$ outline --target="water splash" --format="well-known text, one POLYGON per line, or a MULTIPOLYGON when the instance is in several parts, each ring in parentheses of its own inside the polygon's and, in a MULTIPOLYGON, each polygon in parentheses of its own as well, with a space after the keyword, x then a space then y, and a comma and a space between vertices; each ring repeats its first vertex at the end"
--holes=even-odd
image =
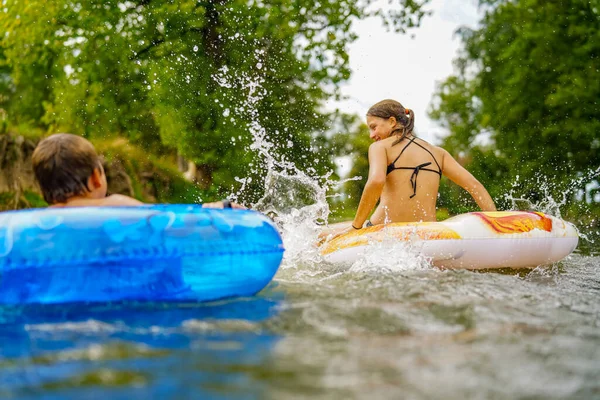
MULTIPOLYGON (((330 211, 327 201, 327 190, 336 183, 330 180, 333 170, 323 176, 311 176, 298 168, 293 162, 278 154, 274 144, 269 141, 266 129, 260 123, 258 105, 267 93, 263 86, 265 80, 263 76, 263 51, 257 50, 254 55, 257 67, 253 74, 247 73, 233 75, 224 66, 214 78, 219 85, 225 88, 234 89, 245 94, 245 98, 235 111, 242 112, 249 116, 248 129, 254 139, 250 149, 258 154, 267 172, 264 182, 264 195, 251 207, 268 215, 274 220, 282 234, 286 251, 284 267, 295 266, 299 261, 319 264, 321 258, 315 245, 322 224, 326 222, 330 211)), ((242 185, 240 189, 229 196, 236 202, 244 193, 252 178, 236 178, 242 185)))
POLYGON ((595 182, 594 179, 600 176, 600 166, 594 170, 591 169, 572 179, 561 192, 559 199, 555 199, 553 195, 554 187, 553 183, 549 182, 545 175, 538 175, 535 177, 536 183, 542 193, 541 200, 535 201, 521 196, 515 193, 520 185, 520 178, 518 174, 509 191, 502 197, 511 204, 511 209, 520 210, 532 210, 539 211, 561 218, 561 207, 564 207, 571 198, 575 196, 579 200, 584 200, 587 196, 582 187, 586 187, 586 183, 595 182))
POLYGON ((350 267, 350 272, 372 273, 383 274, 396 274, 403 271, 428 270, 431 269, 431 265, 430 260, 419 252, 418 244, 407 242, 401 242, 390 235, 386 235, 384 241, 371 243, 365 247, 363 255, 350 267))
MULTIPOLYGON (((286 250, 282 270, 291 269, 295 271, 295 278, 304 280, 306 273, 311 277, 319 275, 324 271, 324 261, 317 246, 318 237, 327 221, 330 211, 327 199, 328 190, 346 182, 331 180, 332 171, 322 176, 309 175, 300 169, 291 161, 278 154, 274 144, 269 141, 268 133, 260 122, 258 107, 267 92, 263 85, 265 81, 262 68, 263 51, 256 51, 254 55, 256 59, 257 68, 251 73, 232 75, 227 67, 223 67, 215 77, 216 82, 225 89, 233 89, 245 96, 235 111, 244 113, 249 116, 247 127, 253 138, 250 149, 258 154, 267 172, 264 180, 265 194, 251 207, 268 215, 275 221, 282 236, 286 250)), ((364 259, 344 271, 355 273, 395 271, 419 269, 429 265, 428 261, 409 245, 390 239, 383 242, 367 246, 364 259)), ((242 196, 252 178, 237 178, 242 185, 238 192, 230 194, 233 201, 242 196)), ((325 267, 326 279, 341 272, 335 267, 325 267)))
MULTIPOLYGON (((589 195, 589 188, 599 184, 596 179, 600 176, 600 167, 598 167, 579 174, 569 182, 559 192, 559 198, 552 194, 557 192, 553 183, 548 181, 548 178, 544 175, 536 175, 535 180, 541 194, 540 199, 536 201, 517 193, 520 185, 520 177, 517 176, 510 189, 503 197, 510 205, 511 210, 538 211, 563 219, 561 210, 574 199, 581 202, 591 203, 595 201, 594 197, 589 195)), ((576 227, 580 238, 591 244, 595 243, 594 237, 599 232, 593 232, 592 227, 597 221, 591 220, 587 226, 580 226, 576 227)))

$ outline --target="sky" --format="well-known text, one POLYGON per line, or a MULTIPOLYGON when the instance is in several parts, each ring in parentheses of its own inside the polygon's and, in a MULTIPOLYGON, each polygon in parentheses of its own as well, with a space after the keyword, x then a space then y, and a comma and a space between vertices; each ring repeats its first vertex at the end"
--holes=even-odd
POLYGON ((327 106, 363 116, 370 106, 383 99, 395 99, 415 112, 415 131, 419 137, 436 144, 436 136, 444 135, 444 130, 427 117, 427 112, 437 84, 453 73, 453 61, 460 46, 460 40, 454 33, 458 27, 465 25, 474 27, 478 20, 476 0, 432 0, 427 9, 432 10, 433 14, 425 18, 419 28, 413 29, 406 34, 388 32, 379 18, 370 18, 355 23, 354 28, 359 37, 349 48, 350 64, 352 71, 351 79, 342 87, 342 94, 349 98, 342 101, 331 101, 327 106))

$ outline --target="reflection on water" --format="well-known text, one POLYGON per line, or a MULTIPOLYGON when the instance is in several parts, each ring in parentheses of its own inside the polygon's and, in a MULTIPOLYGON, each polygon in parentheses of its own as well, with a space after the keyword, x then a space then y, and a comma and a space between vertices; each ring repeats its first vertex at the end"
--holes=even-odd
POLYGON ((58 398, 97 398, 99 391, 110 393, 111 398, 366 398, 594 398, 600 396, 600 257, 576 253, 559 265, 514 273, 443 271, 399 262, 397 269, 342 269, 324 264, 288 265, 279 272, 276 283, 255 298, 208 304, 122 304, 118 306, 3 308, 0 335, 0 397, 36 398, 41 394, 58 398))
POLYGON ((58 398, 97 398, 99 391, 109 391, 112 398, 183 398, 193 396, 203 398, 262 398, 264 391, 260 370, 278 339, 277 335, 262 328, 261 323, 277 314, 282 295, 267 289, 263 296, 206 304, 130 304, 83 306, 50 306, 1 309, 2 326, 0 330, 0 397, 38 398, 41 394, 58 398))

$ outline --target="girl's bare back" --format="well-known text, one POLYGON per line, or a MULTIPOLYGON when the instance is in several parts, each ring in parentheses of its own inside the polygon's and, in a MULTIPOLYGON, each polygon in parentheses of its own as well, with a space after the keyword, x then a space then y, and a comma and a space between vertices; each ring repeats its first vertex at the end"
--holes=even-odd
POLYGON ((397 138, 391 137, 381 141, 380 145, 385 148, 386 170, 385 184, 380 199, 380 203, 370 219, 371 223, 378 224, 389 222, 436 221, 436 203, 442 169, 444 155, 441 149, 411 135, 393 146, 397 138))

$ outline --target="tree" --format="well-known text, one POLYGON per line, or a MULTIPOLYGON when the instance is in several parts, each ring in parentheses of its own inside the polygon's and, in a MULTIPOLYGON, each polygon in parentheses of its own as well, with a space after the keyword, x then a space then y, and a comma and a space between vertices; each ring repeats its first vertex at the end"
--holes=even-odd
POLYGON ((559 195, 580 176, 590 175, 590 169, 600 165, 600 112, 597 105, 600 94, 600 1, 566 0, 549 2, 540 0, 480 0, 485 14, 477 30, 464 29, 460 31, 464 46, 462 53, 456 61, 457 72, 440 85, 434 99, 430 115, 449 128, 451 133, 442 144, 468 161, 468 168, 480 171, 483 183, 498 192, 507 192, 507 185, 518 180, 521 190, 533 200, 541 199, 540 180, 547 181, 554 195, 559 195))
POLYGON ((119 1, 83 0, 79 2, 33 0, 26 2, 7 0, 5 13, 0 16, 1 25, 7 33, 0 43, 6 56, 4 65, 10 67, 14 90, 8 99, 10 119, 39 122, 51 130, 68 130, 92 137, 117 133, 155 149, 161 146, 173 149, 198 165, 205 186, 210 187, 216 178, 222 186, 233 185, 235 176, 262 175, 254 153, 246 151, 253 140, 247 126, 257 118, 274 144, 273 150, 295 162, 304 169, 312 166, 318 174, 332 167, 327 148, 314 148, 310 142, 323 136, 329 116, 321 110, 323 99, 338 95, 338 85, 350 76, 346 47, 356 38, 350 27, 354 20, 377 13, 394 29, 401 31, 417 25, 425 13, 423 6, 430 0, 396 0, 397 8, 388 14, 371 7, 373 0, 328 0, 317 2, 306 0, 248 1, 244 0, 182 1, 153 0, 119 1), (264 91, 254 113, 248 110, 248 87, 240 88, 240 80, 250 85, 259 81, 264 91), (219 84, 219 75, 230 81, 219 84))

